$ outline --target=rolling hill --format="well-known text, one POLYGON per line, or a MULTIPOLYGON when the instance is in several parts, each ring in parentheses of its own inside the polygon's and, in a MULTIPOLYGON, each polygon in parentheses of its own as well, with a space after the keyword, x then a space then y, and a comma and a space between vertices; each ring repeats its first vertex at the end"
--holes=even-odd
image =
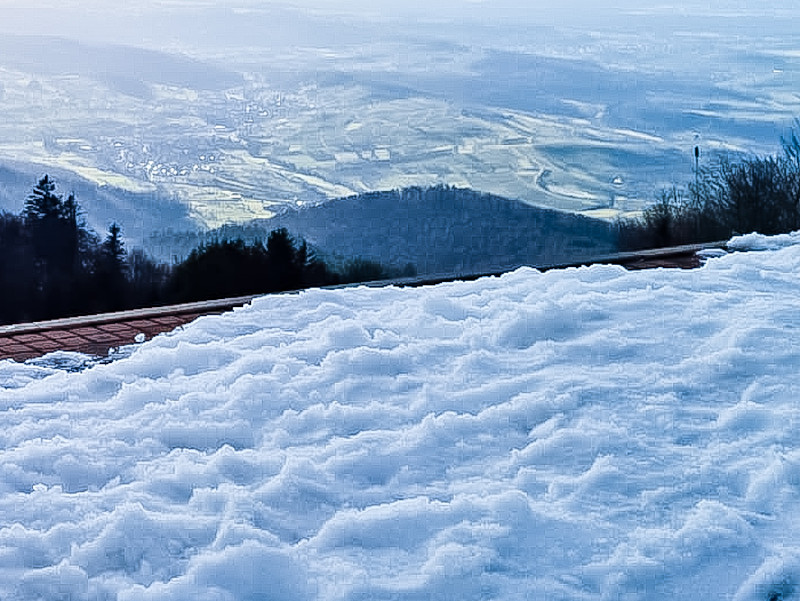
POLYGON ((240 237, 247 240, 264 238, 269 231, 283 227, 293 235, 304 239, 327 261, 337 265, 357 257, 400 269, 412 263, 419 274, 460 273, 501 269, 522 265, 540 266, 565 262, 616 251, 614 224, 570 213, 528 205, 519 201, 465 189, 438 186, 369 193, 297 208, 288 208, 270 219, 255 220, 243 225, 230 225, 202 234, 164 233, 150 237, 146 247, 155 254, 182 256, 195 246, 209 240, 240 237))

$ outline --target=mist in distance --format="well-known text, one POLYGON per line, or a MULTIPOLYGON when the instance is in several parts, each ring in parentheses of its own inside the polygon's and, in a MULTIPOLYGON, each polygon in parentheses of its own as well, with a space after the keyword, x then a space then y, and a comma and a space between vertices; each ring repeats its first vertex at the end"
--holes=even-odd
POLYGON ((636 212, 654 200, 661 189, 692 179, 695 146, 701 146, 703 162, 727 154, 773 153, 799 113, 800 38, 795 29, 800 8, 784 0, 766 6, 752 2, 523 2, 480 0, 385 2, 314 0, 200 2, 180 0, 114 5, 96 0, 76 2, 0 2, 0 106, 7 118, 0 126, 0 167, 9 166, 15 174, 0 177, 0 209, 17 210, 31 183, 47 169, 68 189, 103 191, 82 196, 96 228, 115 218, 140 240, 158 226, 159 215, 145 215, 131 224, 119 207, 139 215, 140 195, 185 207, 184 221, 164 224, 177 229, 193 224, 204 227, 268 217, 284 206, 319 202, 364 192, 446 184, 517 199, 526 203, 608 217, 636 212))
MULTIPOLYGON (((800 11, 794 2, 783 0, 766 4, 758 2, 643 2, 634 0, 572 1, 544 0, 531 3, 507 0, 444 0, 435 3, 416 0, 397 2, 358 0, 287 0, 280 2, 237 0, 220 2, 179 0, 138 2, 131 5, 111 4, 97 0, 62 2, 3 0, 0 4, 0 31, 15 34, 55 35, 88 42, 122 43, 153 48, 205 42, 209 46, 252 41, 246 33, 256 29, 262 36, 261 43, 266 46, 284 43, 314 43, 322 37, 327 42, 325 28, 337 29, 342 19, 375 22, 409 21, 421 24, 428 23, 463 25, 481 29, 487 26, 505 25, 514 29, 520 26, 541 25, 570 28, 618 27, 622 30, 643 25, 642 17, 656 17, 667 31, 673 21, 691 27, 694 18, 698 27, 712 27, 721 34, 728 28, 763 28, 765 35, 791 29, 790 18, 800 11), (235 33, 238 26, 245 37, 238 39, 235 33)), ((346 29, 333 36, 344 43, 348 38, 346 29)))

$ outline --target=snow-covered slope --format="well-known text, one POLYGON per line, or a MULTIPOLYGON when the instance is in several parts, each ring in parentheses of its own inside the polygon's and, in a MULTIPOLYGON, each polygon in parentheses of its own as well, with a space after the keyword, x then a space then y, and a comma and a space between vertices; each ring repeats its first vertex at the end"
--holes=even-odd
POLYGON ((126 358, 77 373, 0 362, 0 504, 0 599, 232 600, 479 599, 707 599, 770 600, 797 598, 800 581, 800 447, 800 375, 800 247, 796 236, 776 241, 748 238, 738 244, 769 249, 714 258, 702 270, 627 272, 618 267, 598 266, 542 274, 526 268, 497 278, 418 289, 351 289, 266 297, 224 316, 202 318, 183 330, 148 342, 126 358))

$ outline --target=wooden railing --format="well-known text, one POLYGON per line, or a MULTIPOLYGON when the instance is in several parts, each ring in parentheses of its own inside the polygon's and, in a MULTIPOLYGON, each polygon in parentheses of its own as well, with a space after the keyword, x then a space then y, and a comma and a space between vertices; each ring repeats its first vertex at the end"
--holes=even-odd
MULTIPOLYGON (((261 294, 207 301, 203 301, 101 314, 0 326, 0 337, 33 334, 48 330, 97 326, 105 324, 177 315, 220 313, 248 303, 261 294)), ((584 259, 564 263, 533 265, 536 269, 544 271, 595 264, 613 264, 626 265, 645 260, 667 259, 685 256, 693 256, 701 251, 709 249, 725 249, 726 242, 717 242, 594 256, 588 256, 584 259)), ((485 277, 498 276, 526 265, 521 264, 486 271, 417 276, 329 286, 325 288, 336 289, 361 286, 378 287, 392 286, 413 287, 433 285, 454 281, 470 281, 485 277)))

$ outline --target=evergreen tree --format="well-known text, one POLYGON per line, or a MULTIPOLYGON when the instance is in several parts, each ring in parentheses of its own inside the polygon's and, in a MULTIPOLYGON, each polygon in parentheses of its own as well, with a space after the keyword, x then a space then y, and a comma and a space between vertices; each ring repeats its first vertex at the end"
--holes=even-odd
POLYGON ((30 237, 22 217, 0 212, 0 292, 0 323, 12 323, 30 320, 35 317, 35 309, 37 294, 36 275, 33 269, 34 260, 30 237))
POLYGON ((128 277, 129 289, 129 306, 134 307, 150 307, 160 305, 164 300, 164 290, 169 273, 168 267, 163 264, 158 264, 148 257, 142 249, 134 248, 128 255, 126 272, 128 277))
POLYGON ((123 276, 126 269, 125 259, 126 253, 121 235, 121 228, 115 221, 110 227, 106 238, 102 244, 101 250, 104 258, 111 269, 123 276))
POLYGON ((62 210, 62 204, 61 197, 55 194, 56 184, 46 174, 36 185, 26 201, 23 213, 25 220, 30 223, 42 221, 49 218, 58 218, 62 210))
POLYGON ((128 289, 126 253, 121 235, 121 227, 116 223, 112 223, 105 239, 100 246, 98 259, 95 270, 95 277, 98 295, 101 305, 99 309, 103 311, 112 311, 124 308, 127 304, 127 295, 128 289))
POLYGON ((175 267, 169 280, 169 299, 174 302, 205 300, 253 294, 266 291, 263 276, 266 271, 266 254, 261 244, 246 245, 242 239, 214 241, 193 250, 187 259, 175 267))
POLYGON ((82 226, 79 222, 79 209, 73 194, 65 201, 56 192, 56 183, 46 174, 36 185, 26 201, 23 216, 26 228, 30 236, 33 262, 30 268, 35 277, 37 291, 33 310, 43 318, 66 315, 79 311, 81 283, 85 275, 81 255, 82 226))
POLYGON ((270 232, 266 246, 267 258, 267 291, 274 291, 300 289, 303 285, 303 273, 306 267, 307 249, 304 241, 299 249, 295 247, 295 243, 292 237, 284 227, 270 232))

